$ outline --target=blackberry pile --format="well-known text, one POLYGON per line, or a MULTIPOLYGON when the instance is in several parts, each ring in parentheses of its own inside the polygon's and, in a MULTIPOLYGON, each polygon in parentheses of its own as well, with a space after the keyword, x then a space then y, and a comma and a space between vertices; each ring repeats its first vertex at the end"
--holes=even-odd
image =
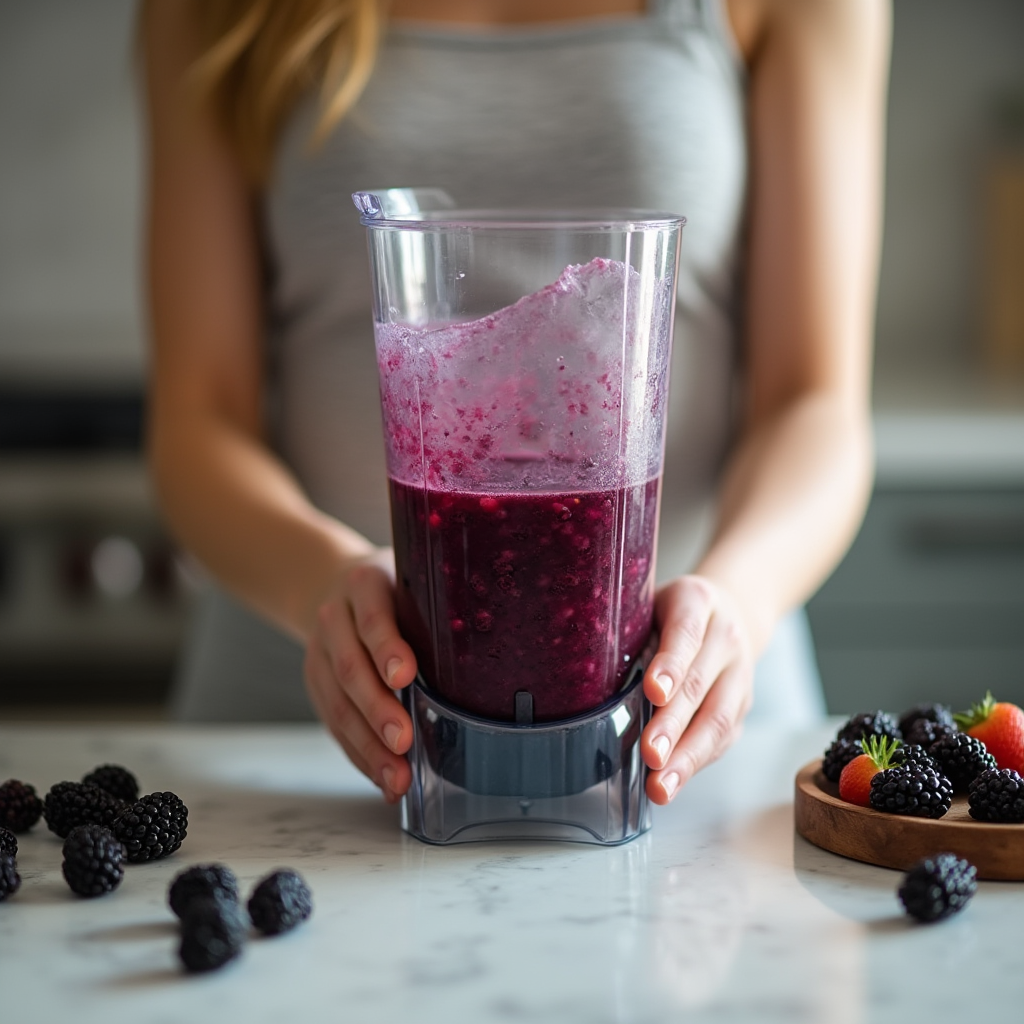
POLYGON ((170 855, 178 849, 187 834, 188 814, 187 807, 176 794, 169 792, 159 792, 147 795, 127 806, 112 820, 111 827, 114 834, 125 846, 129 862, 136 863, 159 859, 170 855))
POLYGON ((100 896, 116 889, 123 879, 126 853, 124 847, 107 828, 96 825, 81 825, 72 830, 64 842, 62 871, 65 879, 74 893, 86 897, 100 896))
POLYGON ((47 792, 43 805, 42 813, 48 828, 62 839, 67 838, 72 829, 80 825, 93 824, 110 827, 114 819, 124 809, 124 802, 97 786, 92 784, 65 781, 57 783, 47 792))
POLYGON ((15 833, 23 833, 32 828, 38 821, 42 813, 43 805, 34 787, 19 780, 11 779, 0 785, 0 825, 15 833))
POLYGON ((270 935, 279 934, 290 930, 309 917, 312 912, 312 898, 310 890, 304 881, 296 872, 285 869, 274 872, 259 883, 248 901, 248 911, 254 925, 262 933, 270 935))
POLYGON ((223 864, 195 865, 179 873, 172 881, 168 894, 168 901, 172 910, 181 920, 181 939, 178 956, 188 972, 204 972, 218 969, 241 954, 250 920, 262 934, 273 935, 288 931, 309 917, 312 911, 312 898, 308 886, 297 873, 289 869, 281 869, 262 879, 255 887, 247 903, 248 917, 240 904, 237 880, 233 872, 223 864))
POLYGON ((953 788, 948 778, 933 769, 912 762, 881 771, 871 779, 870 807, 888 813, 915 817, 938 818, 946 814, 952 802, 953 788))
POLYGON ((983 770, 969 785, 969 814, 976 820, 999 823, 1024 823, 1024 779, 1013 769, 992 769, 983 770))
MULTIPOLYGON (((49 829, 63 839, 62 873, 71 890, 82 897, 97 897, 116 890, 123 881, 126 863, 162 859, 178 850, 187 834, 188 808, 173 792, 157 792, 139 797, 136 777, 122 765, 102 764, 85 775, 81 782, 57 782, 40 801, 33 787, 13 778, 0 785, 0 903, 16 893, 22 884, 16 863, 19 846, 16 833, 28 830, 43 816, 49 829)), ((251 924, 268 936, 290 931, 312 914, 312 896, 304 880, 291 869, 281 869, 260 880, 243 907, 236 877, 224 864, 196 865, 177 874, 168 891, 168 903, 181 922, 179 955, 184 968, 191 972, 212 971, 240 956, 251 924)))
MULTIPOLYGON (((0 901, 15 893, 22 883, 15 864, 19 846, 16 834, 28 830, 42 817, 50 830, 63 840, 62 874, 72 891, 88 898, 114 891, 123 881, 125 862, 155 860, 177 851, 186 835, 188 811, 181 799, 171 792, 153 793, 138 799, 138 782, 133 773, 120 764, 100 764, 85 775, 81 782, 64 781, 54 784, 41 801, 33 786, 12 778, 0 785, 0 901)), ((220 886, 238 903, 237 884, 230 872, 215 875, 220 886)))
POLYGON ((119 765, 105 764, 98 767, 83 777, 82 782, 95 785, 121 800, 125 802, 133 802, 139 798, 139 786, 136 778, 129 770, 119 765))
POLYGON ((907 874, 898 890, 898 895, 908 914, 922 922, 933 922, 948 917, 964 908, 976 892, 976 870, 973 865, 951 853, 941 853, 933 857, 926 858, 914 866, 907 874))
POLYGON ((995 759, 989 752, 982 741, 965 733, 958 732, 938 739, 929 749, 929 753, 938 764, 942 772, 952 782, 955 792, 965 792, 973 779, 986 770, 997 767, 995 759))

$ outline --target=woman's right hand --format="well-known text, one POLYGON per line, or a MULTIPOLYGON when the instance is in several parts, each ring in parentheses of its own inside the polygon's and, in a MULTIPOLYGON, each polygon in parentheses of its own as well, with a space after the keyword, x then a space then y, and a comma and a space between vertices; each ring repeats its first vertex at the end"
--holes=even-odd
POLYGON ((356 767, 380 788, 388 802, 395 803, 411 784, 411 770, 405 755, 412 743, 412 721, 394 692, 412 683, 417 671, 413 649, 400 637, 394 613, 393 554, 389 549, 379 549, 372 554, 351 560, 344 566, 327 598, 320 604, 306 649, 304 672, 307 690, 318 714, 356 767))

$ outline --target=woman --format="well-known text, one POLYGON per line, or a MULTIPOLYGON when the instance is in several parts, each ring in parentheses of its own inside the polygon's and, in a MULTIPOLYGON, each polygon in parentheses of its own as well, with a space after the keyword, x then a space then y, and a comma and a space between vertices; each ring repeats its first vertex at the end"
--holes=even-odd
MULTIPOLYGON (((754 664, 840 558, 859 525, 870 489, 870 346, 879 243, 883 114, 890 16, 882 0, 393 0, 380 46, 374 1, 148 0, 144 21, 150 139, 150 287, 154 343, 149 451, 172 529, 229 592, 304 647, 304 678, 313 707, 356 765, 394 802, 410 785, 411 722, 393 693, 413 680, 416 660, 395 625, 364 241, 347 193, 359 188, 426 184, 444 187, 464 205, 627 206, 675 210, 686 215, 664 488, 656 614, 662 640, 643 682, 656 711, 641 740, 651 800, 664 804, 734 741, 755 699, 754 664)), ((183 713, 207 717, 271 707, 299 648, 278 641, 227 598, 215 598, 188 661, 183 713)), ((805 668, 785 659, 781 670, 758 683, 757 705, 770 704, 805 668)))

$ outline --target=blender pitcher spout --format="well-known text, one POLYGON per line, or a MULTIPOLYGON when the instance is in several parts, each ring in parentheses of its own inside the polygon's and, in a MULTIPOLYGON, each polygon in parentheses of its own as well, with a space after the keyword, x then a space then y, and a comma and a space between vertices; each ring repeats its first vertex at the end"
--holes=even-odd
POLYGON ((352 194, 352 199, 361 216, 361 220, 364 224, 395 219, 416 219, 417 214, 428 213, 454 209, 456 204, 452 197, 440 188, 393 188, 374 191, 359 191, 352 194))

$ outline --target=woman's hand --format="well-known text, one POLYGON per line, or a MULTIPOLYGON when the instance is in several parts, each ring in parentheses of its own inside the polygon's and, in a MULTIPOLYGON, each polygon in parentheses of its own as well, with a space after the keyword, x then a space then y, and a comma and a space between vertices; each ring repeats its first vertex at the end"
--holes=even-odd
POLYGON ((392 551, 381 549, 370 555, 352 560, 342 570, 332 591, 318 609, 314 627, 306 648, 305 683, 316 711, 356 767, 380 788, 388 802, 395 803, 411 784, 411 771, 405 755, 412 743, 412 721, 394 693, 412 682, 417 671, 414 653, 399 634, 394 611, 392 551))
POLYGON ((688 574, 662 587, 656 596, 655 616, 660 632, 660 646, 644 677, 644 692, 655 706, 654 714, 642 737, 641 753, 650 770, 646 786, 649 799, 658 804, 668 803, 696 772, 720 756, 737 739, 753 697, 753 660, 747 627, 736 604, 722 588, 706 577, 688 574))

